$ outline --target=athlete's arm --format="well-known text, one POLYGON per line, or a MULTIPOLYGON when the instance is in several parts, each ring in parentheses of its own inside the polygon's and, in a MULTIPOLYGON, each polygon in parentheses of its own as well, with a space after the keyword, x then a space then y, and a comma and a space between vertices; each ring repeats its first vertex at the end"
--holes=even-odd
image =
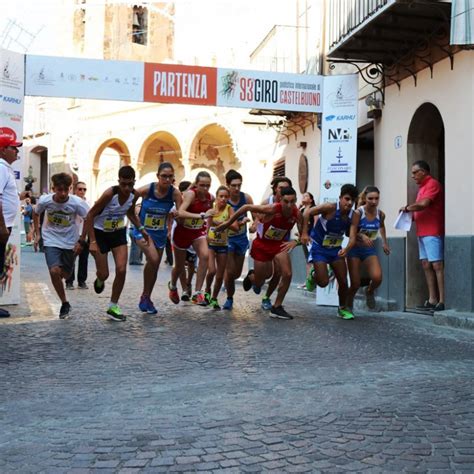
POLYGON ((380 234, 382 238, 383 248, 384 254, 389 255, 391 251, 387 241, 385 223, 385 215, 381 210, 380 213, 380 234))
POLYGON ((310 242, 310 238, 308 234, 309 221, 312 216, 319 215, 325 215, 330 213, 334 211, 334 203, 326 203, 311 207, 305 210, 303 214, 303 221, 301 235, 301 242, 306 245, 310 242))
POLYGON ((342 257, 346 257, 349 252, 355 245, 358 239, 358 227, 360 222, 361 214, 357 210, 353 212, 350 229, 349 234, 349 241, 346 247, 342 249, 338 252, 338 256, 342 257))
MULTIPOLYGON (((238 232, 240 224, 239 223, 236 219, 232 224, 229 225, 229 228, 235 232, 238 232)), ((235 213, 235 212, 232 207, 229 210, 229 221, 230 221, 235 213)))
POLYGON ((230 219, 226 222, 216 227, 216 230, 219 231, 225 230, 227 228, 242 215, 244 215, 248 212, 261 214, 266 215, 272 215, 274 212, 274 204, 266 205, 260 205, 246 204, 238 209, 230 219))
MULTIPOLYGON (((189 206, 190 206, 194 199, 195 195, 192 191, 187 191, 183 193, 183 199, 181 204, 178 209, 177 214, 177 218, 185 218, 198 219, 202 218, 201 214, 188 212, 187 210, 189 206)), ((213 209, 209 209, 205 214, 204 212, 204 218, 206 219, 211 216, 215 215, 215 211, 213 209)))
POLYGON ((108 188, 99 198, 90 209, 85 219, 83 231, 83 235, 89 235, 90 248, 89 248, 91 252, 97 251, 98 249, 96 242, 96 238, 93 224, 95 217, 101 213, 105 207, 111 200, 114 194, 112 188, 108 188))

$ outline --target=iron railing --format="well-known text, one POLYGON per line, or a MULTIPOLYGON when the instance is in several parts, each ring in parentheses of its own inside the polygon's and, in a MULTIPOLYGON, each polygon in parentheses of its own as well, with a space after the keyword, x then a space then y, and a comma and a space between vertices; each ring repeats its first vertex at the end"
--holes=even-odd
POLYGON ((396 0, 329 0, 327 3, 327 18, 329 51, 335 47, 361 25, 366 22, 382 8, 388 4, 392 3, 396 0))

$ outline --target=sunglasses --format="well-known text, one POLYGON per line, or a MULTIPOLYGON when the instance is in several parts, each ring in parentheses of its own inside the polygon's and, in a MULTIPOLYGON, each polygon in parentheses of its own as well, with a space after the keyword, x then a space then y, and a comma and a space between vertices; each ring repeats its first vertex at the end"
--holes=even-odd
POLYGON ((76 189, 79 191, 87 191, 87 188, 83 188, 81 187, 76 189))
POLYGON ((169 180, 174 178, 174 175, 171 175, 161 174, 158 176, 164 179, 169 179, 169 180))

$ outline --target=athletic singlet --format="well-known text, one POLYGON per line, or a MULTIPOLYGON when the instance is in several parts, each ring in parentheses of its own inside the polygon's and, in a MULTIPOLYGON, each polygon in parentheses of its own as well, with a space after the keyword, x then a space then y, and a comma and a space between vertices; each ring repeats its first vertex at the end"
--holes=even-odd
MULTIPOLYGON (((197 198, 196 188, 189 189, 194 193, 195 196, 189 207, 187 209, 188 212, 196 214, 205 213, 212 207, 211 196, 209 193, 206 193, 206 197, 203 201, 197 198)), ((178 228, 180 227, 189 230, 203 230, 206 225, 205 219, 199 218, 184 218, 181 223, 178 224, 178 228)))
POLYGON ((311 231, 311 238, 319 245, 326 248, 334 248, 341 247, 345 234, 349 230, 353 211, 351 210, 346 220, 342 219, 339 206, 339 202, 337 202, 336 212, 333 218, 329 219, 326 219, 321 215, 311 231))
POLYGON ((174 204, 173 197, 174 187, 170 186, 166 195, 162 198, 158 198, 155 193, 155 183, 151 183, 146 197, 142 201, 139 217, 141 223, 150 235, 154 233, 160 234, 167 231, 167 223, 168 215, 174 204))
MULTIPOLYGON (((216 232, 214 227, 210 227, 208 231, 208 241, 209 245, 214 246, 227 246, 228 242, 228 229, 220 232, 216 232)), ((223 223, 229 219, 229 213, 231 205, 227 204, 224 209, 216 215, 212 217, 212 221, 217 224, 223 223)))
POLYGON ((259 223, 257 231, 257 238, 258 238, 267 243, 282 242, 289 234, 289 232, 293 227, 297 220, 298 210, 295 205, 292 209, 292 213, 290 217, 285 217, 282 213, 282 203, 275 203, 275 213, 271 220, 263 223, 259 223))
MULTIPOLYGON (((228 234, 230 238, 244 234, 246 234, 247 230, 247 223, 240 223, 247 215, 243 215, 238 218, 239 226, 239 231, 234 231, 229 229, 229 233, 228 234)), ((235 205, 228 199, 228 204, 232 207, 235 213, 239 209, 244 205, 247 204, 245 193, 241 192, 239 194, 239 202, 235 205)))
POLYGON ((125 217, 132 204, 135 197, 135 192, 133 189, 125 203, 121 205, 119 202, 118 186, 112 188, 114 193, 112 198, 105 206, 101 213, 94 218, 94 228, 107 232, 112 232, 126 228, 125 227, 125 217))
POLYGON ((358 228, 358 232, 366 235, 371 240, 376 240, 378 236, 379 230, 381 226, 380 212, 377 208, 376 216, 373 220, 369 221, 366 215, 364 206, 362 206, 357 209, 360 212, 361 216, 358 228))

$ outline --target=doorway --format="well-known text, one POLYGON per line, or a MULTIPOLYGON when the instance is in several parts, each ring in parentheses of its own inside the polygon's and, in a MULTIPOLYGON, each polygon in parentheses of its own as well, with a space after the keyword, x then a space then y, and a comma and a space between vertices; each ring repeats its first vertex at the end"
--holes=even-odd
MULTIPOLYGON (((407 203, 412 203, 416 201, 418 187, 411 177, 412 164, 419 159, 427 162, 431 169, 431 175, 439 181, 444 187, 445 175, 445 133, 443 121, 439 110, 432 103, 423 103, 416 111, 410 123, 407 142, 407 203)), ((424 274, 419 257, 415 224, 407 235, 406 250, 406 300, 405 305, 406 309, 412 309, 421 304, 427 299, 428 293, 424 274)))

